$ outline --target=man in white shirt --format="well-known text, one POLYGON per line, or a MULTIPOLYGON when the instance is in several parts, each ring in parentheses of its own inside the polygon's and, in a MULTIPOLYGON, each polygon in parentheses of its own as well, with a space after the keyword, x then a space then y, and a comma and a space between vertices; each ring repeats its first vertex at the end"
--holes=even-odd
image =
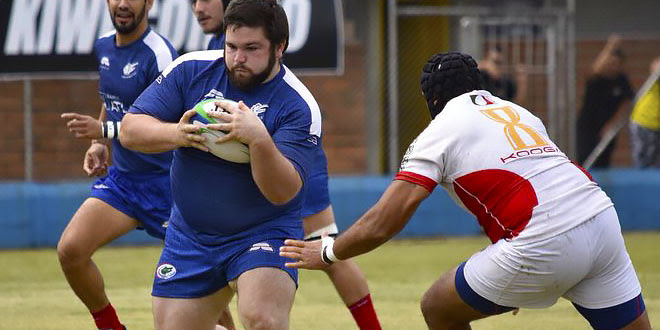
POLYGON ((298 259, 287 266, 315 269, 370 251, 387 241, 403 228, 421 202, 440 184, 445 188, 456 202, 474 215, 493 244, 476 253, 465 262, 442 275, 424 295, 420 306, 429 329, 469 329, 471 321, 522 308, 543 308, 551 306, 561 297, 568 298, 594 328, 650 329, 639 282, 625 247, 616 212, 609 198, 584 170, 573 164, 550 139, 540 119, 516 104, 499 98, 482 89, 481 76, 473 57, 459 53, 441 53, 433 56, 422 69, 421 87, 433 120, 410 146, 392 183, 377 203, 336 240, 325 237, 321 243, 288 240, 280 255, 298 259))

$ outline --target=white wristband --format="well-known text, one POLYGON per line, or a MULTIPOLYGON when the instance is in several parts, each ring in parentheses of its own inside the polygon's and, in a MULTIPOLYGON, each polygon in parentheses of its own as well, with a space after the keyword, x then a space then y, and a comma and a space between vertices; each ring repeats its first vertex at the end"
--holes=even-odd
POLYGON ((331 264, 340 260, 335 255, 333 249, 335 239, 329 236, 322 239, 321 252, 322 261, 327 264, 331 264))
POLYGON ((118 139, 121 125, 121 121, 102 121, 101 124, 101 130, 103 138, 112 139, 118 139))
POLYGON ((107 121, 107 138, 110 139, 114 138, 115 134, 115 129, 114 122, 110 121, 107 121))

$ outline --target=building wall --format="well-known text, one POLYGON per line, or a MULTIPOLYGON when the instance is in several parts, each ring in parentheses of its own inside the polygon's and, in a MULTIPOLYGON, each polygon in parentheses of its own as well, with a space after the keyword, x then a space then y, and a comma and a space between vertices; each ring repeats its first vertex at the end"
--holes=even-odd
MULTIPOLYGON (((324 118, 323 132, 325 149, 328 155, 330 174, 362 174, 367 172, 366 139, 368 122, 376 120, 366 115, 369 105, 383 103, 367 99, 367 63, 374 60, 367 57, 368 39, 364 30, 368 26, 360 17, 365 16, 359 12, 368 6, 356 6, 350 2, 346 14, 346 30, 345 73, 341 76, 319 76, 302 78, 321 105, 324 118)), ((577 30, 577 73, 576 92, 579 112, 585 82, 589 74, 591 64, 610 33, 621 33, 624 40, 623 46, 628 56, 627 67, 634 87, 639 88, 648 75, 648 65, 652 58, 660 55, 660 21, 652 8, 658 5, 652 0, 636 0, 623 5, 618 2, 591 0, 581 0, 577 2, 576 24, 577 30)), ((89 141, 77 140, 67 131, 64 121, 58 117, 63 112, 74 111, 94 116, 99 114, 100 102, 97 92, 97 81, 84 81, 47 80, 32 82, 33 92, 33 115, 34 139, 33 143, 34 179, 38 181, 66 180, 85 177, 82 168, 82 159, 89 141)), ((0 133, 0 180, 21 180, 25 178, 23 114, 23 82, 0 82, 0 119, 4 125, 0 133)), ((631 164, 627 129, 617 138, 618 146, 614 155, 614 166, 625 167, 631 164)), ((534 93, 533 97, 544 101, 546 95, 534 93)), ((380 147, 383 151, 385 137, 381 137, 380 147)), ((387 99, 384 91, 380 98, 387 99)))
POLYGON ((657 0, 640 0, 618 1, 588 0, 575 0, 576 8, 576 34, 577 38, 586 40, 593 39, 601 39, 606 38, 609 34, 614 32, 623 34, 629 38, 658 38, 660 34, 660 22, 657 13, 660 8, 657 0))
MULTIPOLYGON (((48 181, 81 178, 85 177, 82 167, 83 156, 89 145, 89 140, 75 139, 65 126, 66 121, 59 117, 62 112, 76 112, 98 117, 101 105, 97 90, 99 81, 91 80, 45 80, 32 82, 33 98, 33 145, 34 181, 48 181)), ((329 160, 330 171, 335 174, 363 173, 366 167, 365 152, 365 121, 364 117, 365 97, 363 92, 365 88, 364 51, 360 45, 346 45, 345 66, 352 68, 340 76, 303 77, 302 79, 316 98, 321 107, 324 119, 323 128, 323 141, 329 160)), ((4 129, 0 130, 0 180, 24 180, 24 149, 23 82, 0 82, 0 120, 5 124, 4 129)))

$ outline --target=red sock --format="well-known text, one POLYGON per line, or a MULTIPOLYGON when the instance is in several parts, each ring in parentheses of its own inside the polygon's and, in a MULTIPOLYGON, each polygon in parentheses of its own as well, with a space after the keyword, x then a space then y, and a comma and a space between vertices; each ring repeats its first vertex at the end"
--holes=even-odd
POLYGON ((367 295, 352 305, 348 307, 350 311, 360 330, 382 330, 379 322, 369 293, 367 295))
POLYGON ((108 304, 106 307, 99 311, 95 312, 91 312, 95 323, 98 329, 119 330, 125 329, 124 327, 120 322, 117 315, 115 310, 111 304, 108 304))

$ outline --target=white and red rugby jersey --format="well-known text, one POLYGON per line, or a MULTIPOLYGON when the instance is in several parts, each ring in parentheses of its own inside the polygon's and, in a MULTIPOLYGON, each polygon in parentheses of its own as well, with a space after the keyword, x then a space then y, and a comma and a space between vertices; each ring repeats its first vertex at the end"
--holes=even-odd
POLYGON ((589 176, 569 160, 550 139, 542 122, 527 110, 511 102, 500 99, 483 90, 466 93, 451 100, 442 111, 410 145, 402 161, 400 170, 393 179, 408 181, 423 186, 431 192, 439 182, 455 201, 474 215, 492 243, 503 238, 519 241, 538 241, 549 238, 566 231, 591 218, 612 205, 611 200, 589 176))

